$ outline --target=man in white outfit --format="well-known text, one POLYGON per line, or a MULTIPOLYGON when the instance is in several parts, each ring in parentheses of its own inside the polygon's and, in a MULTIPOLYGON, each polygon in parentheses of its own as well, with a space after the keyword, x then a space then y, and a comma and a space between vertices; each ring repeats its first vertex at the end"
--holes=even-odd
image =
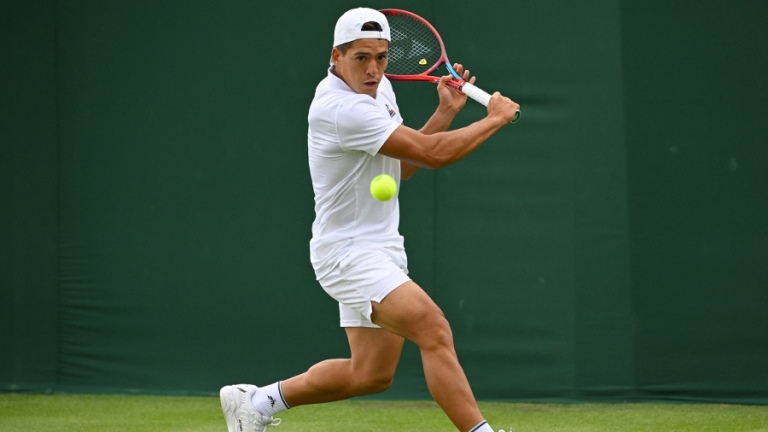
MULTIPOLYGON (((388 60, 390 29, 385 16, 374 9, 358 8, 344 13, 336 24, 329 73, 318 85, 308 115, 308 158, 315 196, 315 217, 310 244, 310 257, 319 283, 327 293, 339 302, 340 324, 345 328, 351 352, 350 358, 326 360, 316 364, 300 375, 262 387, 241 384, 223 387, 220 393, 223 410, 230 432, 262 431, 280 423, 273 416, 283 410, 301 405, 330 402, 384 391, 391 386, 405 339, 414 342, 420 350, 427 385, 434 399, 460 432, 493 432, 481 413, 456 355, 450 326, 441 310, 419 285, 409 278, 403 238, 399 233, 399 206, 397 197, 385 202, 375 201, 368 192, 371 179, 380 174, 388 174, 397 180, 408 179, 419 168, 436 169, 453 163, 468 155, 515 117, 520 105, 497 93, 492 96, 486 117, 463 128, 448 131, 451 122, 466 102, 466 96, 448 86, 449 75, 442 78, 437 87, 440 102, 435 112, 420 130, 404 126, 391 84, 384 75, 388 60)), ((459 63, 454 69, 470 82, 476 81, 459 63)))

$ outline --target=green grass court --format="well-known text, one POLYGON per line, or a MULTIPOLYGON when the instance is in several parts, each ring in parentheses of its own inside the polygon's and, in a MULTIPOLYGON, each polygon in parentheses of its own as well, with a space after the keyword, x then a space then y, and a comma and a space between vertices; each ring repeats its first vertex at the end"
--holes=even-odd
MULTIPOLYGON (((220 412, 218 397, 188 397, 0 394, 0 432, 18 432, 27 430, 69 432, 226 432, 226 427, 220 412)), ((481 402, 483 411, 496 430, 520 432, 708 432, 749 432, 768 431, 768 406, 719 405, 715 404, 665 404, 637 403, 615 404, 546 404, 481 402)), ((300 407, 280 414, 283 424, 270 430, 277 432, 303 432, 332 431, 336 432, 433 431, 453 431, 452 425, 432 401, 388 401, 354 400, 330 404, 300 407)))

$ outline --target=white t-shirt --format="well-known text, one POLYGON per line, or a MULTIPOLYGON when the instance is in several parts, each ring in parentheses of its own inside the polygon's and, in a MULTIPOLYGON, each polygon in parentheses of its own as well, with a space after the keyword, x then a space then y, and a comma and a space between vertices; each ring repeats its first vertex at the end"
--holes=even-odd
POLYGON ((310 259, 319 280, 355 247, 387 247, 399 252, 405 263, 404 241, 399 232, 399 206, 397 196, 386 202, 378 202, 370 194, 370 182, 378 174, 389 174, 400 184, 400 161, 377 153, 380 148, 402 121, 390 82, 383 76, 375 99, 368 95, 356 93, 343 81, 329 70, 327 77, 319 83, 308 114, 308 160, 315 198, 315 219, 312 226, 312 238, 310 242, 310 259))

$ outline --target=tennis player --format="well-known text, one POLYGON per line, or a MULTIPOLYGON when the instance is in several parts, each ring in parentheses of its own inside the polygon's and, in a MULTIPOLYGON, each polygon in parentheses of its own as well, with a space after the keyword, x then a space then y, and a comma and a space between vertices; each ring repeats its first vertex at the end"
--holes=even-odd
MULTIPOLYGON (((452 121, 465 104, 466 96, 446 85, 451 76, 444 76, 437 86, 439 105, 422 129, 416 130, 404 125, 391 84, 384 75, 388 59, 390 28, 384 15, 374 9, 358 8, 345 12, 336 23, 329 73, 318 85, 308 115, 308 158, 315 196, 316 219, 313 223, 310 256, 318 281, 325 291, 339 303, 340 324, 346 331, 351 353, 350 358, 326 360, 316 364, 300 375, 262 387, 244 384, 223 387, 220 392, 222 407, 230 432, 255 432, 280 423, 273 415, 291 407, 335 401, 384 391, 391 386, 405 339, 414 342, 420 350, 427 385, 432 396, 460 432, 493 432, 480 411, 456 354, 451 329, 442 311, 417 283, 409 278, 403 237, 399 233, 399 207, 397 198, 382 203, 372 198, 369 192, 370 181, 379 174, 389 174, 399 183, 421 168, 437 169, 453 163, 468 155, 514 118, 519 105, 497 93, 492 96, 485 117, 463 128, 448 131, 452 121)), ((474 83, 475 79, 459 63, 454 66, 465 80, 474 83)))

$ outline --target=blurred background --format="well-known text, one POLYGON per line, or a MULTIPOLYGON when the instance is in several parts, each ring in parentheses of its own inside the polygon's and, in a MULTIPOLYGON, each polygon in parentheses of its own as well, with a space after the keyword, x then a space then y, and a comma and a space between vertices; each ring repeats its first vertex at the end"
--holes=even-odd
MULTIPOLYGON (((484 400, 686 400, 768 404, 768 59, 768 5, 752 0, 684 2, 624 0, 582 2, 480 1, 472 4, 451 0, 292 3, 252 1, 125 1, 4 1, 0 5, 0 391, 178 394, 215 394, 222 385, 243 381, 263 385, 301 372, 319 360, 348 356, 346 336, 338 326, 337 304, 316 283, 307 252, 314 204, 306 157, 306 115, 316 84, 325 77, 336 18, 356 6, 405 8, 425 17, 442 33, 450 59, 469 67, 483 89, 501 91, 521 104, 523 117, 460 163, 437 171, 422 170, 401 189, 402 224, 412 277, 439 303, 452 323, 458 352, 477 397, 484 400)), ((395 83, 400 110, 409 126, 420 128, 437 104, 434 86, 423 83, 395 83)), ((407 343, 393 388, 377 398, 429 398, 417 349, 407 343)), ((482 117, 485 109, 471 101, 453 125, 462 127, 482 117)))

